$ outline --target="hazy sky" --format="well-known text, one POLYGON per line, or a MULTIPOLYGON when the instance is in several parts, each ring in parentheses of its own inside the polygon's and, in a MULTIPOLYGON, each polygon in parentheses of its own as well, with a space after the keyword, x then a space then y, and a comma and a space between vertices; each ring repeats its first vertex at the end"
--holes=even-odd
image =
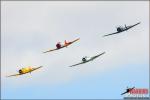
POLYGON ((1 27, 2 31, 1 36, 1 81, 2 99, 35 99, 39 98, 44 99, 121 99, 124 97, 120 95, 126 88, 126 87, 149 88, 149 5, 148 1, 72 1, 1 1, 1 27), (32 73, 16 77, 7 78, 4 76, 11 74, 15 74, 20 68, 30 66, 36 67, 40 65, 44 67, 32 73), (81 39, 67 48, 45 54, 42 53, 43 51, 55 48, 55 44, 58 42, 64 42, 64 40, 72 41, 77 38, 81 39), (102 36, 116 31, 116 26, 125 25, 132 25, 138 22, 141 22, 141 24, 125 32, 115 35, 103 38, 102 36), (67 66, 81 62, 81 58, 84 56, 93 56, 105 51, 107 53, 91 62, 71 68, 67 66))

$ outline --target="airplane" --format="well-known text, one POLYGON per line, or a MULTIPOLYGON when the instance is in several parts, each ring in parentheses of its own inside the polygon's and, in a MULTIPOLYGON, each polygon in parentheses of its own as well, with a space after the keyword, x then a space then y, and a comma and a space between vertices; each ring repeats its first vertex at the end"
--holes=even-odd
POLYGON ((135 26, 141 23, 139 22, 133 25, 128 26, 124 25, 126 26, 124 27, 121 26, 117 27, 117 32, 105 35, 103 37, 116 34, 126 31, 135 26))
POLYGON ((67 42, 66 39, 63 45, 60 44, 62 43, 58 42, 56 45, 56 48, 54 49, 49 50, 42 53, 45 53, 57 50, 61 49, 65 47, 67 47, 73 43, 79 40, 81 38, 77 38, 79 39, 76 39, 70 42, 67 42))
POLYGON ((18 74, 15 74, 7 76, 5 77, 17 76, 29 73, 31 73, 31 72, 36 70, 42 67, 42 66, 33 68, 29 67, 23 68, 19 70, 18 69, 18 74))
POLYGON ((97 55, 89 58, 86 56, 82 58, 82 62, 80 62, 80 63, 69 66, 70 67, 76 66, 82 64, 86 63, 90 61, 92 61, 102 55, 106 53, 104 52, 102 53, 97 55))
POLYGON ((127 87, 126 91, 120 95, 123 95, 127 93, 128 93, 136 87, 130 88, 127 87))

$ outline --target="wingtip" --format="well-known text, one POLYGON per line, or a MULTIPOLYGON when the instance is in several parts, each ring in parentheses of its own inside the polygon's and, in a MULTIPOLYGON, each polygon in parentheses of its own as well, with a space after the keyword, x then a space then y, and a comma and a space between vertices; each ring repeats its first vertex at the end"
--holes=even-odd
POLYGON ((13 75, 5 75, 5 77, 11 77, 13 75))
POLYGON ((136 23, 139 24, 141 24, 141 22, 136 23))
POLYGON ((80 40, 80 38, 77 38, 77 40, 80 40))
POLYGON ((43 53, 47 53, 47 51, 45 52, 41 52, 43 53))
POLYGON ((101 53, 98 55, 102 55, 106 53, 105 51, 101 53))
POLYGON ((39 66, 39 68, 42 68, 44 66, 39 66))
POLYGON ((105 54, 106 52, 105 51, 101 54, 105 54))
POLYGON ((12 77, 12 75, 8 75, 10 76, 4 76, 6 77, 9 78, 7 77, 12 77))
POLYGON ((105 35, 101 36, 103 37, 107 36, 105 35))
POLYGON ((47 52, 43 52, 41 53, 45 53, 47 52))
POLYGON ((109 35, 108 33, 107 35, 103 35, 102 37, 110 36, 109 35))

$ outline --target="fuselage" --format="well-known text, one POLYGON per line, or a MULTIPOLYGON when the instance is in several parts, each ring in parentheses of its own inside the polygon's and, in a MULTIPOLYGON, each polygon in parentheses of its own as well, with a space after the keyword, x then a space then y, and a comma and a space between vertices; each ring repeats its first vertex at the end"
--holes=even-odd
POLYGON ((121 27, 117 27, 117 32, 120 32, 125 31, 139 24, 140 24, 140 22, 138 23, 133 25, 127 26, 125 24, 125 27, 119 26, 121 27))
POLYGON ((19 70, 19 73, 22 74, 28 73, 32 71, 34 69, 30 67, 25 67, 27 68, 23 68, 19 70))
POLYGON ((87 60, 86 57, 83 57, 82 60, 84 62, 88 61, 87 60))
POLYGON ((117 27, 117 32, 121 32, 127 30, 129 28, 124 27, 126 28, 122 27, 117 27))

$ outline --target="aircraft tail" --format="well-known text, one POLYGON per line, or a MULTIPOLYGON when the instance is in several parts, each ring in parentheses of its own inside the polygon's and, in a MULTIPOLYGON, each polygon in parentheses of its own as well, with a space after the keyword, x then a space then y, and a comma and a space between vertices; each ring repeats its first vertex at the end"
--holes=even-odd
POLYGON ((64 44, 67 48, 68 43, 65 39, 64 44))
POLYGON ((65 44, 67 44, 67 41, 65 39, 65 44))
POLYGON ((125 23, 125 28, 127 28, 126 24, 125 23))

